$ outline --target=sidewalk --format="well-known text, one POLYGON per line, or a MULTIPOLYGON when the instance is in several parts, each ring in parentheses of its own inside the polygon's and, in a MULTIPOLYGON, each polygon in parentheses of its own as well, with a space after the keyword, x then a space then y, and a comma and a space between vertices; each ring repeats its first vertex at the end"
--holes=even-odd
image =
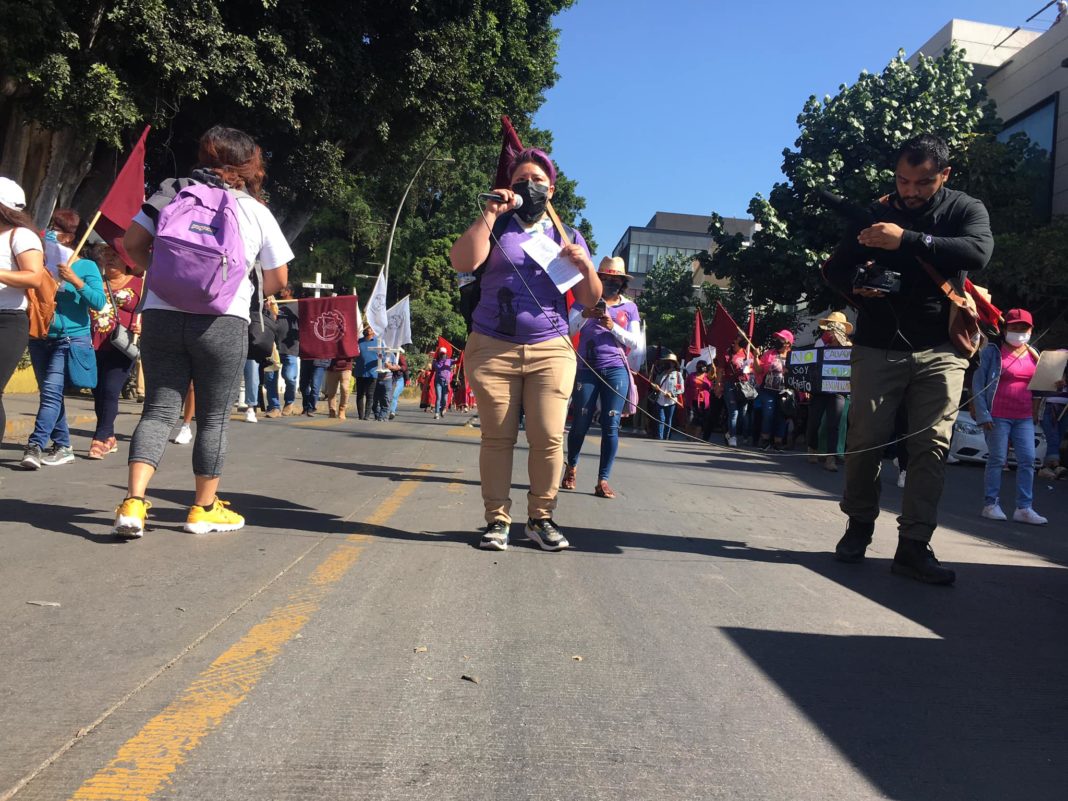
MULTIPOLYGON (((7 419, 3 440, 7 444, 23 444, 33 431, 38 405, 38 394, 15 394, 2 397, 7 419)), ((71 430, 93 428, 96 421, 92 395, 67 395, 65 401, 68 423, 71 430)), ((140 416, 142 404, 131 401, 120 400, 116 425, 125 431, 125 420, 136 421, 140 416)), ((80 443, 75 442, 76 450, 80 443)), ((73 437, 78 440, 78 433, 73 437)), ((84 445, 88 448, 88 440, 84 445)))

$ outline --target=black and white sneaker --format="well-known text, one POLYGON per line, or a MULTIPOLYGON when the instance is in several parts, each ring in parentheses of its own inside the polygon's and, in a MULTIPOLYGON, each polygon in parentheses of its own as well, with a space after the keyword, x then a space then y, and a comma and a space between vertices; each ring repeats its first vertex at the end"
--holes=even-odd
POLYGON ((525 529, 525 534, 544 550, 551 551, 559 551, 569 547, 569 543, 551 518, 536 521, 528 519, 525 529))
POLYGON ((499 520, 497 520, 487 526, 480 541, 480 548, 485 549, 501 551, 507 550, 510 527, 509 523, 499 520))
POLYGON ((36 470, 41 468, 42 453, 40 447, 35 444, 31 443, 25 447, 23 458, 20 463, 21 468, 28 470, 36 470))

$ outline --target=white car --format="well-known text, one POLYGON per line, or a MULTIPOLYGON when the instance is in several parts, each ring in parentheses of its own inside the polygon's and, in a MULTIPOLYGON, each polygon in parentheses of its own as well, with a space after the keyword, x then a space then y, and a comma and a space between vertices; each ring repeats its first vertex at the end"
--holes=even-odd
MULTIPOLYGON (((959 461, 986 464, 989 455, 984 432, 968 411, 961 411, 954 424, 949 457, 949 462, 959 461)), ((1044 460, 1046 451, 1046 441, 1040 428, 1036 425, 1035 434, 1035 467, 1040 468, 1044 460)), ((1010 443, 1007 462, 1011 465, 1016 465, 1016 457, 1010 443)))

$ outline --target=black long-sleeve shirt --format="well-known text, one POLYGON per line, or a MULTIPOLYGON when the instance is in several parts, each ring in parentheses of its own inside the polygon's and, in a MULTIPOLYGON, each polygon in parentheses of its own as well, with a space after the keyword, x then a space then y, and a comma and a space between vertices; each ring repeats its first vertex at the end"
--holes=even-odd
POLYGON ((927 350, 948 343, 949 301, 921 265, 919 258, 931 265, 944 277, 960 285, 966 273, 981 270, 989 261, 994 247, 987 210, 982 202, 962 192, 941 188, 922 209, 912 211, 900 204, 896 195, 891 195, 886 203, 876 202, 869 210, 876 221, 894 223, 905 229, 900 248, 896 251, 864 247, 857 242, 856 236, 864 226, 854 224, 825 265, 824 275, 831 286, 848 297, 859 310, 854 342, 858 345, 905 351, 927 350), (872 259, 885 268, 901 273, 901 293, 875 299, 853 295, 852 282, 857 266, 872 259))

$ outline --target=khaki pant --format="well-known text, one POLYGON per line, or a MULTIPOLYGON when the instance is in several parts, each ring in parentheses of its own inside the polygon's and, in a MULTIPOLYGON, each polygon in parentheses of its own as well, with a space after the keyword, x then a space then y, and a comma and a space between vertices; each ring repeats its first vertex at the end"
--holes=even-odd
POLYGON ((959 405, 967 362, 948 343, 942 347, 913 353, 855 346, 852 355, 851 396, 846 449, 845 488, 840 507, 850 517, 869 523, 879 516, 881 487, 880 474, 884 446, 893 437, 895 418, 902 402, 907 410, 909 437, 899 446, 908 448, 908 466, 901 515, 898 519, 900 537, 929 542, 937 525, 937 511, 944 484, 945 459, 948 453, 956 409, 959 405))
POLYGON ((510 496, 514 447, 518 439, 519 416, 522 408, 528 445, 528 474, 530 489, 527 495, 527 517, 536 520, 550 518, 555 508, 564 459, 563 444, 568 401, 573 389, 576 371, 576 358, 570 345, 563 337, 532 345, 518 345, 474 332, 469 339, 465 356, 468 380, 476 396, 481 426, 480 475, 486 523, 502 520, 510 523, 510 496))
POLYGON ((327 370, 325 374, 323 393, 328 403, 328 409, 336 414, 340 410, 346 409, 352 385, 352 370, 338 371, 327 370))

